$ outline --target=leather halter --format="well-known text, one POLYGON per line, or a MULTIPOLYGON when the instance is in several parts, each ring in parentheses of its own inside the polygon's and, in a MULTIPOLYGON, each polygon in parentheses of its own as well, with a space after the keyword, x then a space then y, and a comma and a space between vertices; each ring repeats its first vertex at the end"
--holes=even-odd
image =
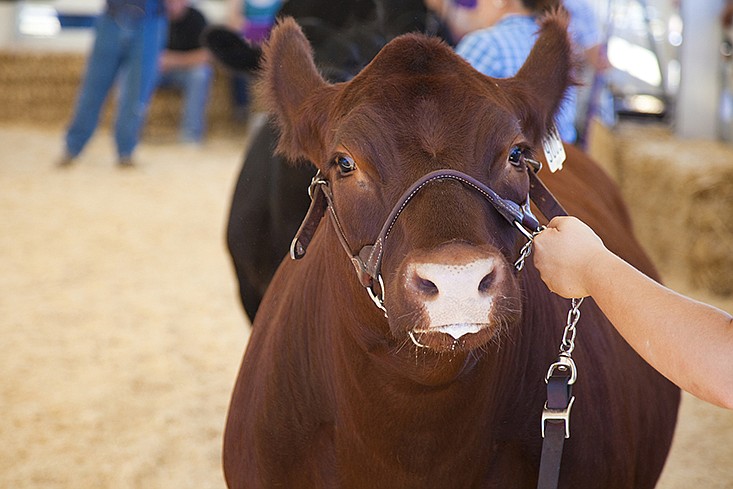
POLYGON ((564 214, 564 210, 535 174, 540 169, 540 164, 532 161, 533 169, 528 169, 530 181, 530 191, 523 205, 501 197, 491 188, 474 178, 462 172, 449 169, 436 170, 425 175, 412 184, 400 197, 385 222, 374 244, 365 246, 355 254, 346 237, 335 209, 329 181, 318 171, 312 180, 309 189, 311 204, 305 217, 291 244, 290 253, 292 259, 299 259, 304 256, 321 219, 327 210, 341 245, 348 254, 355 269, 360 282, 367 290, 375 304, 386 314, 384 306, 384 288, 381 277, 381 265, 385 243, 401 213, 417 193, 432 182, 449 179, 457 181, 481 194, 497 211, 505 219, 530 240, 540 228, 539 222, 530 209, 530 198, 535 203, 546 218, 550 219, 556 215, 564 214), (379 286, 381 298, 374 292, 375 280, 379 286))
MULTIPOLYGON (((309 191, 312 201, 306 216, 291 245, 291 257, 296 260, 303 257, 319 223, 327 209, 342 246, 349 255, 362 285, 366 288, 375 305, 381 309, 387 318, 387 312, 384 306, 384 289, 380 269, 385 242, 398 218, 410 201, 419 191, 432 182, 447 179, 455 180, 480 193, 508 222, 519 230, 528 240, 526 247, 530 245, 535 234, 542 228, 530 209, 530 199, 548 220, 567 213, 535 173, 542 167, 539 163, 529 160, 532 168, 528 170, 530 189, 526 200, 523 205, 501 197, 489 187, 464 173, 450 169, 438 170, 427 174, 418 180, 398 199, 374 244, 363 247, 358 254, 354 254, 344 233, 335 210, 332 193, 328 182, 319 171, 310 184, 309 191), (381 298, 374 293, 374 280, 379 284, 381 298)), ((548 399, 542 414, 542 431, 543 441, 537 489, 557 489, 564 442, 569 435, 569 418, 574 399, 571 392, 576 370, 568 352, 566 357, 551 365, 546 378, 548 399), (556 366, 573 364, 573 369, 555 368, 556 366)))

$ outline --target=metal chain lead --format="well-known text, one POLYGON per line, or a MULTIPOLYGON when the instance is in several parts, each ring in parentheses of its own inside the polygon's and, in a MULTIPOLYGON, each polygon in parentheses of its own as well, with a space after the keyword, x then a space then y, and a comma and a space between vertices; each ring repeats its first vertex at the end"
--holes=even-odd
MULTIPOLYGON (((575 347, 575 338, 577 333, 576 326, 581 316, 580 307, 584 298, 573 298, 571 301, 571 307, 568 313, 560 347, 560 356, 570 360, 572 352, 575 347)), ((521 248, 519 256, 514 265, 517 271, 521 271, 525 264, 527 258, 531 255, 534 238, 544 230, 546 226, 542 226, 536 230, 531 232, 519 223, 514 222, 517 227, 528 240, 526 244, 521 248)))
POLYGON ((581 315, 580 308, 584 298, 573 298, 571 301, 571 308, 568 313, 566 325, 564 330, 560 347, 560 355, 566 356, 570 357, 575 347, 576 327, 581 315))
MULTIPOLYGON (((571 301, 571 307, 568 313, 560 347, 560 355, 569 359, 575 347, 575 338, 577 333, 576 326, 581 316, 580 307, 584 298, 573 298, 571 301)), ((519 256, 514 265, 517 271, 521 271, 525 264, 526 259, 531 255, 534 238, 542 232, 546 227, 542 226, 536 230, 531 232, 519 223, 515 222, 516 227, 529 239, 526 244, 521 248, 519 256)))
POLYGON ((541 232, 546 228, 542 226, 535 231, 529 233, 520 223, 514 223, 517 227, 528 240, 526 244, 521 248, 519 256, 514 265, 517 272, 521 271, 525 264, 526 259, 531 255, 533 242, 534 238, 541 232))

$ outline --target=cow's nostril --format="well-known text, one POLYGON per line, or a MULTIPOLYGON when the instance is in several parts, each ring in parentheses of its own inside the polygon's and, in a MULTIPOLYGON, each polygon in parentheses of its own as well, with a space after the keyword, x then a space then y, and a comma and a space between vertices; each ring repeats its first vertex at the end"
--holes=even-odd
POLYGON ((478 289, 480 293, 488 293, 489 290, 494 282, 495 275, 493 271, 483 277, 479 284, 478 289))
POLYGON ((417 290, 421 293, 429 296, 433 296, 439 294, 439 290, 436 284, 430 280, 421 277, 416 274, 414 278, 414 283, 417 290))

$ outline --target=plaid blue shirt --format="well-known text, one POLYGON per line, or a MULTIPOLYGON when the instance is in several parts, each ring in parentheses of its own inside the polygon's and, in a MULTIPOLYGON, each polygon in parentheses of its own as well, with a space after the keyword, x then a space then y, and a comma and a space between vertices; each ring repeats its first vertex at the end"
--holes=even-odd
POLYGON ((563 5, 570 14, 570 24, 569 29, 576 45, 583 50, 587 49, 602 42, 602 35, 600 23, 597 17, 595 9, 589 0, 563 0, 563 5))
MULTIPOLYGON (((504 18, 491 27, 472 32, 464 36, 456 47, 456 52, 481 73, 496 78, 506 78, 513 77, 519 70, 527 58, 536 40, 539 27, 533 16, 513 15, 504 18)), ((577 135, 574 125, 577 93, 572 86, 568 91, 556 117, 556 123, 560 134, 563 140, 570 143, 575 143, 577 135)))

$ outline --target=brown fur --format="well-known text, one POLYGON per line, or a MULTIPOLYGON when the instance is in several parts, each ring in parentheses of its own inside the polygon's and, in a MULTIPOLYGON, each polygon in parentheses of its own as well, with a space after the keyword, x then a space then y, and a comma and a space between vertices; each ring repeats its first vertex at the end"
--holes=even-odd
MULTIPOLYGON (((569 303, 548 292, 531 263, 518 275, 510 268, 524 239, 480 197, 455 181, 429 184, 405 209, 387 243, 383 266, 389 320, 369 301, 328 219, 322 220, 304 260, 283 262, 260 307, 232 398, 224 445, 224 470, 229 488, 535 488, 541 447, 540 416, 545 396, 544 374, 556 355, 569 303), (500 259, 502 267, 493 286, 502 298, 489 320, 492 326, 448 348, 437 332, 429 340, 433 349, 416 348, 406 333, 426 320, 403 280, 410 263, 457 249, 500 259)), ((336 208, 353 251, 373 241, 399 195, 416 179, 435 168, 453 168, 478 178, 504 197, 520 202, 528 191, 527 173, 506 163, 512 145, 536 148, 571 78, 565 16, 555 13, 545 19, 536 48, 517 77, 506 80, 490 79, 478 73, 437 40, 411 34, 394 40, 350 83, 328 85, 315 70, 306 41, 292 20, 281 21, 266 48, 262 89, 282 132, 279 149, 293 159, 309 158, 331 182, 336 208), (341 153, 354 158, 358 170, 343 176, 333 161, 341 153)), ((559 487, 574 488, 653 488, 671 444, 680 392, 643 362, 619 336, 590 300, 584 304, 574 356, 580 369, 570 438, 566 444, 559 487)), ((613 250, 652 276, 654 269, 632 235, 628 214, 612 181, 583 153, 568 147, 569 159, 562 173, 542 176, 570 212, 591 223, 613 250)))

